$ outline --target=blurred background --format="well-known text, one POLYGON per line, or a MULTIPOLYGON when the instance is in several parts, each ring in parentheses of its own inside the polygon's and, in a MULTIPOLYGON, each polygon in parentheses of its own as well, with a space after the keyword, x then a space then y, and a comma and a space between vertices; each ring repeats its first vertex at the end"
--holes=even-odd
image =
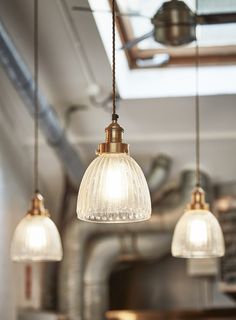
MULTIPOLYGON (((119 13, 116 24, 117 96, 119 123, 125 129, 124 140, 130 144, 131 154, 140 165, 147 177, 152 199, 153 217, 149 222, 126 226, 88 224, 77 219, 75 209, 80 180, 86 168, 94 157, 97 144, 104 141, 104 130, 111 120, 111 9, 109 0, 39 0, 39 92, 40 108, 39 167, 40 189, 45 198, 46 205, 61 234, 64 252, 63 261, 58 263, 11 263, 10 248, 14 229, 29 207, 33 189, 34 108, 31 89, 33 69, 33 0, 0 0, 0 235, 0 317, 5 320, 48 319, 92 320, 111 319, 133 320, 146 319, 236 319, 236 265, 236 125, 236 2, 232 0, 219 1, 199 0, 197 15, 214 15, 214 25, 199 17, 198 35, 199 51, 199 76, 201 156, 201 178, 213 210, 219 219, 225 236, 226 256, 220 259, 185 260, 171 257, 170 250, 174 226, 183 212, 195 182, 194 148, 196 77, 196 52, 191 29, 180 39, 178 33, 171 38, 155 29, 155 21, 151 20, 165 1, 158 0, 116 0, 116 9, 119 13), (140 43, 133 40, 148 34, 140 43), (80 7, 94 9, 92 13, 80 7)), ((196 9, 195 1, 185 0, 185 4, 194 14, 196 9)), ((157 16, 164 24, 168 16, 157 16)))

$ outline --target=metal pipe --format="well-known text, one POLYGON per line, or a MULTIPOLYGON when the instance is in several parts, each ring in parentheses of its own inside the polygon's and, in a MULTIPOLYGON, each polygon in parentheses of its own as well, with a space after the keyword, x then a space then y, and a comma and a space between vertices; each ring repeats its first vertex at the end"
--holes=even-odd
MULTIPOLYGON (((54 150, 63 164, 67 174, 75 185, 79 185, 84 171, 83 164, 78 154, 69 142, 64 133, 64 131, 60 124, 59 120, 52 106, 50 106, 45 97, 39 91, 39 119, 40 127, 45 137, 49 144, 54 150)), ((35 84, 31 73, 10 38, 3 24, 0 21, 0 63, 2 66, 11 82, 20 96, 31 115, 34 115, 34 108, 33 93, 35 84)))
POLYGON ((90 319, 99 320, 103 319, 106 310, 108 310, 108 282, 109 272, 114 264, 115 261, 122 251, 121 244, 117 236, 109 235, 111 236, 105 236, 96 241, 97 240, 93 241, 92 247, 88 256, 85 268, 83 282, 84 298, 84 302, 83 306, 84 310, 84 320, 90 319))
POLYGON ((172 162, 171 158, 166 155, 162 154, 161 154, 152 160, 150 171, 147 177, 147 181, 151 195, 155 192, 160 190, 166 182, 169 176, 171 166, 172 162))
POLYGON ((115 263, 125 257, 125 259, 133 259, 137 258, 140 259, 159 258, 169 252, 171 244, 171 234, 149 234, 147 233, 139 234, 137 240, 135 234, 131 236, 128 232, 121 236, 114 235, 106 236, 94 241, 87 260, 84 275, 84 320, 100 320, 104 318, 105 313, 108 309, 109 304, 108 283, 109 276, 115 263))

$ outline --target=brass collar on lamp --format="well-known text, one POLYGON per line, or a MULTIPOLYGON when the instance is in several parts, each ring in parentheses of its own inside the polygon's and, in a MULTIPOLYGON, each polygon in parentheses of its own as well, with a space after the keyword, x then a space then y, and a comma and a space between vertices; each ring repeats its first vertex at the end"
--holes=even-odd
POLYGON ((100 154, 107 153, 125 153, 129 154, 129 145, 125 143, 121 142, 123 141, 123 137, 124 129, 118 124, 116 119, 112 121, 112 122, 105 130, 106 136, 106 140, 105 142, 98 145, 97 154, 102 155, 100 154))
POLYGON ((197 187, 193 190, 191 198, 191 202, 187 205, 187 210, 209 210, 209 205, 205 200, 205 193, 203 189, 199 187, 197 187))
POLYGON ((44 206, 44 202, 43 197, 40 193, 36 192, 32 199, 32 204, 31 208, 27 213, 28 215, 35 216, 43 216, 50 217, 50 215, 48 211, 44 206))

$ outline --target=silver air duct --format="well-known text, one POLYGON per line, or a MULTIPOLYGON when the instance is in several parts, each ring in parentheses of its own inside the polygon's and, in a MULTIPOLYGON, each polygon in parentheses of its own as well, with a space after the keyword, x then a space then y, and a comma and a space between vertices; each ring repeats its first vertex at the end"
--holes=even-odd
POLYGON ((138 259, 160 258, 168 252, 170 251, 171 241, 171 235, 166 233, 148 234, 149 233, 133 234, 126 233, 123 235, 115 235, 105 236, 93 242, 85 267, 84 280, 84 320, 103 320, 105 312, 109 309, 108 301, 109 303, 108 294, 108 280, 114 265, 119 260, 140 258, 138 259))
MULTIPOLYGON (((76 151, 69 142, 64 133, 64 131, 59 122, 59 120, 52 106, 49 105, 45 97, 39 92, 39 120, 41 129, 45 137, 49 144, 55 151, 63 164, 67 174, 75 185, 79 185, 84 171, 82 162, 76 151)), ((2 23, 0 21, 0 62, 8 77, 20 96, 31 115, 34 115, 34 102, 33 98, 34 86, 34 81, 30 71, 21 57, 9 36, 2 23)))

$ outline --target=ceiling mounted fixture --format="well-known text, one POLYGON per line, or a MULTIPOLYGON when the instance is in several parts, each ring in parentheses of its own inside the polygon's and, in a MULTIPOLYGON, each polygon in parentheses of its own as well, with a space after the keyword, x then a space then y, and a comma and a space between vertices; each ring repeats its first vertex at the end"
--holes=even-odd
POLYGON ((115 1, 113 0, 112 3, 112 96, 113 105, 112 120, 111 124, 105 129, 106 135, 106 142, 99 144, 97 152, 98 157, 93 161, 87 169, 83 177, 78 194, 77 207, 77 213, 79 219, 91 222, 108 223, 119 223, 143 221, 149 219, 151 215, 151 201, 148 186, 144 174, 139 166, 129 154, 129 145, 123 142, 123 130, 118 123, 118 116, 116 112, 116 76, 115 69, 116 65, 115 58, 115 1))
MULTIPOLYGON (((126 13, 120 12, 116 12, 116 15, 131 18, 136 17, 145 18, 150 20, 154 28, 147 33, 122 45, 122 49, 130 49, 134 47, 142 41, 148 38, 153 37, 156 42, 169 46, 179 46, 188 44, 196 40, 195 29, 196 25, 208 25, 215 24, 236 23, 236 13, 201 14, 194 13, 186 4, 183 0, 172 0, 163 2, 161 6, 152 18, 143 15, 136 12, 126 13)), ((96 10, 92 10, 89 8, 78 6, 74 6, 72 10, 96 12, 108 12, 110 11, 96 10)))
POLYGON ((179 220, 175 228, 172 243, 172 254, 174 257, 191 258, 206 258, 219 257, 223 256, 225 251, 223 234, 219 223, 214 215, 209 210, 209 206, 205 201, 205 195, 204 191, 201 187, 200 180, 200 122, 199 102, 198 83, 199 61, 199 50, 198 43, 196 40, 196 100, 195 104, 196 114, 196 185, 192 193, 191 203, 187 207, 186 211, 179 220))
POLYGON ((13 261, 60 261, 62 258, 62 248, 60 236, 56 226, 50 218, 49 212, 45 209, 42 195, 38 191, 39 180, 38 173, 38 126, 39 118, 38 95, 38 0, 34 0, 34 72, 35 80, 34 93, 35 115, 34 121, 35 127, 34 154, 34 188, 35 192, 32 201, 32 207, 18 225, 14 233, 11 248, 11 257, 13 261))

